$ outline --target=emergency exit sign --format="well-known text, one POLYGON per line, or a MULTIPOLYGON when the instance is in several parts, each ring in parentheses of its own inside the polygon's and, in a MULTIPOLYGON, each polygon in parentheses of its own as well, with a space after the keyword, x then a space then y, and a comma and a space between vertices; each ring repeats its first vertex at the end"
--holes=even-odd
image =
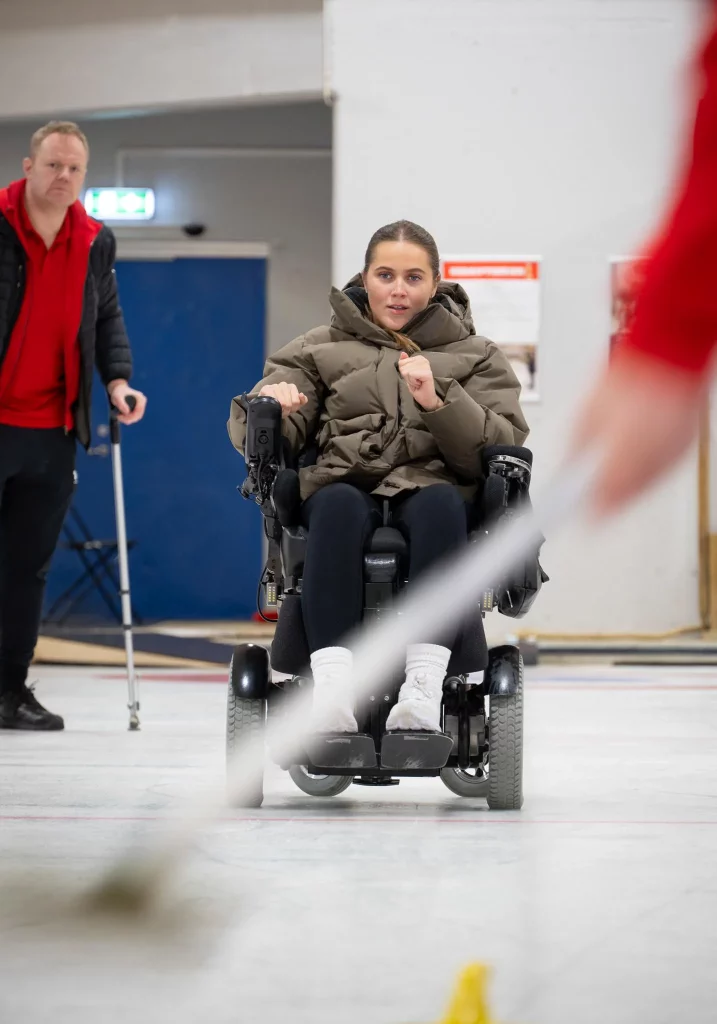
POLYGON ((150 221, 155 215, 155 197, 154 190, 149 188, 120 188, 104 187, 88 189, 85 194, 84 205, 88 214, 101 220, 112 221, 150 221))

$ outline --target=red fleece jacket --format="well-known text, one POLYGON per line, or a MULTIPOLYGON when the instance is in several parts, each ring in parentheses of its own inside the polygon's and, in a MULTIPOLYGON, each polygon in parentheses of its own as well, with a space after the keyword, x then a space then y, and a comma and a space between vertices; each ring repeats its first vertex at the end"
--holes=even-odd
POLYGON ((102 225, 88 216, 79 200, 69 209, 57 238, 49 250, 32 226, 24 204, 26 182, 21 180, 0 191, 0 210, 17 234, 27 257, 23 300, 0 371, 0 423, 21 427, 73 429, 74 423, 73 408, 78 396, 80 373, 80 354, 77 340, 82 317, 85 283, 91 246, 102 225))
POLYGON ((638 352, 696 374, 704 373, 717 343, 717 0, 711 0, 713 15, 699 64, 698 101, 690 145, 683 160, 684 169, 675 200, 658 237, 648 248, 644 281, 636 296, 634 320, 628 333, 616 350, 623 353, 638 352))

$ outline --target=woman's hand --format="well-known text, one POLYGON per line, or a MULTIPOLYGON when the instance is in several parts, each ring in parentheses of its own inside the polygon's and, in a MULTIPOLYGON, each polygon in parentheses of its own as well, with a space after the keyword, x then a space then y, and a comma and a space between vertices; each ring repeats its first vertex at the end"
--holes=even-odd
POLYGON ((308 402, 307 398, 303 393, 299 392, 296 386, 290 383, 282 382, 278 384, 265 385, 259 393, 259 397, 269 397, 273 398, 280 403, 282 410, 282 417, 287 418, 308 402))
POLYGON ((434 378, 430 364, 426 357, 419 355, 410 356, 403 351, 399 357, 398 369, 400 374, 406 382, 414 400, 426 411, 434 411, 442 406, 443 402, 436 393, 434 378))

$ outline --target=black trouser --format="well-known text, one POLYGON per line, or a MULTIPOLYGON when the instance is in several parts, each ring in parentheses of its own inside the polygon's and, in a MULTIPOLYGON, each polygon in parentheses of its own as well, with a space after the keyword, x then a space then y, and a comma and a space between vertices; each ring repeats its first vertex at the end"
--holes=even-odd
POLYGON ((0 689, 11 689, 24 683, 37 641, 47 573, 73 493, 73 474, 75 462, 75 440, 61 429, 31 429, 0 425, 0 689))
MULTIPOLYGON (((302 608, 306 633, 310 651, 341 644, 361 620, 363 605, 363 557, 368 537, 382 523, 381 502, 349 484, 337 483, 323 487, 305 502, 302 510, 303 520, 309 531, 303 579, 302 608)), ((392 524, 406 536, 410 546, 409 580, 413 580, 437 561, 466 543, 471 511, 456 488, 448 484, 437 484, 391 499, 392 524)), ((445 637, 428 637, 421 642, 448 645, 445 637)))

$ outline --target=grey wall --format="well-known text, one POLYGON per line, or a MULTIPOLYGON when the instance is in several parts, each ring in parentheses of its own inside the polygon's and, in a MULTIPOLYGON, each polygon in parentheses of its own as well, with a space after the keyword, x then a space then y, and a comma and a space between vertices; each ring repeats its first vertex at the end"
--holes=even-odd
MULTIPOLYGON (((380 224, 405 216, 430 228, 444 253, 542 254, 544 282, 540 364, 541 404, 527 406, 538 486, 563 455, 574 402, 606 358, 610 326, 608 256, 630 253, 653 221, 673 167, 685 58, 691 47, 698 5, 687 0, 453 0, 439 5, 431 0, 328 0, 327 63, 335 97, 334 278, 342 281, 356 269, 370 232, 380 224)), ((552 579, 524 626, 555 632, 660 631, 698 621, 696 481, 692 461, 657 491, 597 537, 586 534, 551 539, 544 552, 552 579)))
MULTIPOLYGON (((156 188, 158 197, 157 225, 179 225, 198 220, 208 226, 204 239, 268 243, 270 247, 267 348, 275 349, 303 331, 326 320, 330 279, 331 217, 331 158, 275 159, 218 159, 137 154, 126 160, 126 183, 156 188)), ((91 145, 89 184, 114 185, 115 159, 118 149, 126 147, 274 147, 328 149, 331 145, 331 111, 321 102, 279 106, 269 105, 153 116, 82 121, 91 145)), ((0 182, 21 176, 21 158, 26 154, 30 135, 40 121, 0 125, 0 182)), ((157 231, 137 228, 137 235, 152 235, 157 231)))
MULTIPOLYGON (((8 0, 0 43, 0 115, 92 108, 101 109, 252 98, 327 88, 334 92, 333 276, 330 268, 331 172, 328 160, 196 160, 139 156, 128 163, 128 181, 158 188, 160 224, 205 219, 209 238, 266 242, 272 246, 269 343, 273 349, 309 326, 325 321, 328 280, 343 281, 358 268, 368 236, 377 225, 404 215, 426 223, 445 252, 537 253, 543 256, 543 316, 540 355, 541 404, 528 407, 538 486, 562 458, 575 401, 605 360, 610 325, 607 257, 631 252, 644 236, 668 190, 684 92, 683 67, 693 39, 698 0, 445 0, 327 0, 325 6, 325 76, 317 75, 319 46, 318 0, 215 0, 197 16, 191 0, 132 0, 113 16, 90 0, 32 4, 8 0), (43 67, 28 86, 18 68, 43 67)), ((602 534, 551 538, 544 555, 554 579, 524 625, 554 632, 656 632, 697 621, 697 486, 694 460, 602 534)), ((86 122, 93 143, 92 182, 112 183, 117 148, 142 146, 325 146, 330 142, 330 111, 317 104, 86 122)), ((0 128, 0 170, 5 179, 16 176, 31 126, 0 128)))
POLYGON ((3 0, 0 39, 0 116, 30 116, 58 111, 113 110, 226 102, 252 98, 320 97, 322 93, 322 0, 190 0, 126 0, 118 5, 86 0, 3 0))

